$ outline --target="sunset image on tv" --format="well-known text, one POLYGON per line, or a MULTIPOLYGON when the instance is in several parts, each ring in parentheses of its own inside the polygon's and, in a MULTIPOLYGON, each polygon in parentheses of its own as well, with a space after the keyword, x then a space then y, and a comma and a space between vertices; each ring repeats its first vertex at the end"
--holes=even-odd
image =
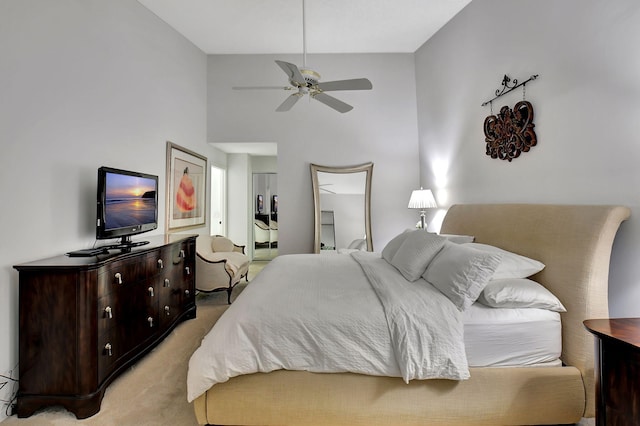
POLYGON ((154 222, 156 211, 156 192, 155 181, 152 179, 120 174, 106 173, 106 182, 105 229, 112 229, 139 225, 154 222))

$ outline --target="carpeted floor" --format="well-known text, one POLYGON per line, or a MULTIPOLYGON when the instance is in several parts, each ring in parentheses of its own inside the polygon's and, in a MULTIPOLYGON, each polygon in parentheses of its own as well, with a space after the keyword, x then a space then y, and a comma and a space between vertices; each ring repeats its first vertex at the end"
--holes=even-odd
MULTIPOLYGON (((88 419, 77 420, 74 415, 60 407, 52 407, 41 410, 29 418, 19 419, 14 415, 1 422, 2 426, 62 426, 82 424, 101 426, 152 426, 182 426, 197 425, 192 405, 186 401, 186 378, 189 358, 199 345, 202 338, 227 308, 225 291, 207 295, 199 294, 197 298, 197 318, 183 322, 162 342, 151 352, 113 382, 107 387, 100 412, 88 419)), ((241 282, 234 290, 232 300, 242 291, 246 284, 241 282)))

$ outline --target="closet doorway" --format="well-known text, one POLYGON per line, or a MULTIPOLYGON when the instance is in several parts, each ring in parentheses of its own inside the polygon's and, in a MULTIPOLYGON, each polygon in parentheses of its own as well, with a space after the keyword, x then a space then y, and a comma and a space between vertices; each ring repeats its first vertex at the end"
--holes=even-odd
POLYGON ((211 182, 210 221, 211 224, 210 229, 210 235, 226 235, 226 219, 225 215, 226 209, 226 170, 215 166, 211 166, 211 182))
POLYGON ((253 181, 254 219, 253 230, 254 252, 254 260, 271 260, 277 256, 278 252, 278 206, 277 173, 253 173, 253 181))

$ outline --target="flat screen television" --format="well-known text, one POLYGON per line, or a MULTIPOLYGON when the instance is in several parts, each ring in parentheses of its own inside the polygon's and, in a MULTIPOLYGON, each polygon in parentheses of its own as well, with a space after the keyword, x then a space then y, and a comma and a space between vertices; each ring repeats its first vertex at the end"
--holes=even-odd
POLYGON ((108 167, 100 167, 98 171, 97 188, 97 216, 96 239, 102 239, 121 238, 120 243, 114 247, 129 247, 148 243, 144 241, 132 242, 131 236, 156 229, 158 220, 158 176, 108 167))

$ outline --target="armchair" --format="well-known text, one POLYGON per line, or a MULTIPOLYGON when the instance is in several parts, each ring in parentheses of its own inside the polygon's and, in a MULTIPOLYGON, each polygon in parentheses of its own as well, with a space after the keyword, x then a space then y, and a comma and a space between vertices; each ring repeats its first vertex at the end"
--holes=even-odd
POLYGON ((254 219, 254 242, 258 244, 268 244, 270 241, 270 226, 263 221, 258 219, 254 219))
POLYGON ((230 239, 217 235, 215 236, 199 236, 196 240, 196 290, 207 293, 226 290, 228 295, 228 303, 231 304, 231 295, 233 289, 243 277, 248 281, 249 258, 244 253, 245 246, 234 244, 230 239))

